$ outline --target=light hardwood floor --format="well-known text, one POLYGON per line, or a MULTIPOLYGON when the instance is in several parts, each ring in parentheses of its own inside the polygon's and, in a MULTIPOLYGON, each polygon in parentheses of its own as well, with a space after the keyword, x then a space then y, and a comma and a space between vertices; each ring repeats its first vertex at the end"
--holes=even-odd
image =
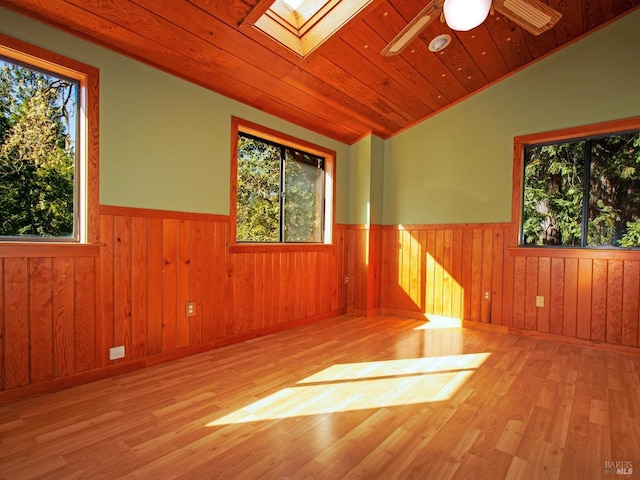
POLYGON ((0 478, 25 480, 34 478, 139 479, 476 479, 615 479, 640 478, 640 357, 630 356, 474 329, 452 328, 431 329, 425 321, 389 316, 365 317, 343 316, 98 382, 0 407, 0 478), (631 476, 610 469, 615 462, 633 462, 631 476))

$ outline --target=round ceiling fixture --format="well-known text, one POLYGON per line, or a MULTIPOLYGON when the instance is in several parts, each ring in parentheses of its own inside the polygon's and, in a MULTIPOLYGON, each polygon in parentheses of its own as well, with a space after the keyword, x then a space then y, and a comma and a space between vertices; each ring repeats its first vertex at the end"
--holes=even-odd
POLYGON ((447 34, 441 34, 432 39, 429 45, 429 50, 433 52, 438 52, 442 50, 448 46, 451 40, 451 36, 447 34))
POLYGON ((452 30, 461 31, 467 31, 476 27, 485 21, 490 11, 492 0, 445 0, 443 7, 444 17, 447 24, 452 30))

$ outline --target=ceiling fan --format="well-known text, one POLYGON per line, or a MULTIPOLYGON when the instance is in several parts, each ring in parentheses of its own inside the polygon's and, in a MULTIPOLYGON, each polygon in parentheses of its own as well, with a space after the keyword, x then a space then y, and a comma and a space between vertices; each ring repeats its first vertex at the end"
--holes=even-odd
POLYGON ((385 56, 397 55, 410 43, 433 21, 437 18, 445 21, 452 30, 465 31, 475 27, 484 21, 490 12, 494 10, 508 18, 521 27, 534 35, 538 35, 552 28, 563 15, 539 0, 431 0, 421 12, 409 22, 381 52, 385 56))

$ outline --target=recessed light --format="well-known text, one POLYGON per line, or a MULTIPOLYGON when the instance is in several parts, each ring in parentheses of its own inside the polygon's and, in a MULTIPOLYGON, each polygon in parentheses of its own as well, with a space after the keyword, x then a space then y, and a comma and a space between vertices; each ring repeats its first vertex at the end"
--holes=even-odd
POLYGON ((432 39, 429 45, 429 50, 433 52, 437 52, 442 50, 448 46, 451 40, 450 35, 446 34, 441 34, 432 39))

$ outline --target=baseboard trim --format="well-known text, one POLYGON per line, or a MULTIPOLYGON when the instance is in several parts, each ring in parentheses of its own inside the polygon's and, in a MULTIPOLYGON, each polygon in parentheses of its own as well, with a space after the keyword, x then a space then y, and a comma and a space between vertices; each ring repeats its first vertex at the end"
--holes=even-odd
POLYGON ((27 398, 62 390, 76 386, 116 376, 143 368, 145 364, 144 358, 127 362, 122 362, 65 377, 56 378, 37 383, 6 390, 0 392, 0 405, 16 401, 27 398))
POLYGON ((348 308, 346 311, 347 314, 352 315, 367 317, 372 317, 382 313, 382 309, 378 308, 366 310, 367 309, 362 309, 348 308))

